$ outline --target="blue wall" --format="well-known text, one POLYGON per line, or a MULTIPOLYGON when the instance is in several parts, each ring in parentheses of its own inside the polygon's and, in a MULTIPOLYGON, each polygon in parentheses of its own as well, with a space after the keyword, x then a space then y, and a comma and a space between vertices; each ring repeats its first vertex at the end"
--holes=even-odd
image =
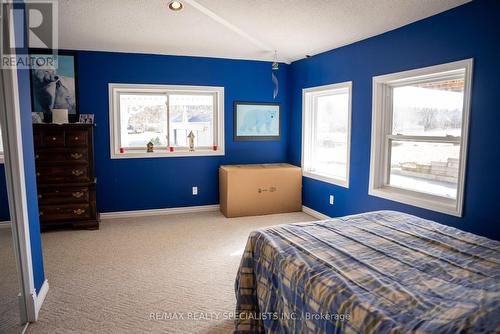
MULTIPOLYGON (((35 165, 31 109, 30 84, 29 71, 20 69, 17 72, 19 93, 21 130, 22 136, 22 140, 24 167, 24 172, 27 201, 30 240, 34 281, 34 286, 38 294, 45 279, 44 272, 41 238, 38 212, 38 203, 36 183, 35 165)), ((14 21, 14 26, 15 34, 24 33, 25 31, 22 26, 23 22, 14 21)), ((24 8, 24 3, 19 0, 15 7, 20 8, 24 8)), ((23 53, 27 54, 27 49, 24 47, 23 53)), ((5 177, 3 187, 5 189, 5 177)))
POLYGON ((302 88, 353 80, 352 103, 352 134, 350 170, 350 189, 343 188, 307 178, 303 182, 303 197, 304 205, 331 216, 340 216, 373 210, 390 209, 406 212, 500 240, 500 203, 498 193, 500 186, 500 150, 498 146, 500 139, 500 113, 498 107, 500 64, 500 1, 476 1, 375 37, 292 63, 290 72, 292 109, 289 142, 289 161, 300 166, 301 156, 301 113, 302 99, 301 92, 302 88), (474 57, 471 113, 468 156, 463 217, 459 218, 385 200, 368 195, 372 96, 372 77, 379 75, 449 62, 474 57), (335 206, 328 205, 328 194, 335 194, 335 206))
POLYGON ((97 209, 102 212, 189 206, 215 204, 219 203, 218 184, 218 167, 222 164, 275 162, 287 162, 287 143, 289 123, 288 72, 289 65, 281 65, 279 73, 280 93, 276 100, 281 103, 282 139, 278 141, 264 142, 233 142, 233 101, 272 101, 273 86, 271 78, 271 63, 267 62, 234 60, 196 57, 167 56, 101 52, 77 52, 80 113, 95 113, 95 161, 97 180, 97 209), (108 83, 167 84, 221 86, 225 87, 225 156, 215 157, 187 157, 131 159, 110 159, 108 83), (195 196, 191 194, 191 186, 198 186, 199 195, 195 196))
POLYGON ((34 286, 38 294, 45 279, 44 272, 42 246, 39 219, 38 201, 37 194, 35 165, 33 135, 31 111, 30 82, 29 70, 18 70, 18 78, 21 118, 22 143, 23 147, 24 171, 27 200, 28 214, 30 233, 30 237, 34 282, 34 286))
POLYGON ((10 221, 9 205, 8 201, 8 197, 6 185, 5 172, 4 165, 0 163, 0 221, 10 221))

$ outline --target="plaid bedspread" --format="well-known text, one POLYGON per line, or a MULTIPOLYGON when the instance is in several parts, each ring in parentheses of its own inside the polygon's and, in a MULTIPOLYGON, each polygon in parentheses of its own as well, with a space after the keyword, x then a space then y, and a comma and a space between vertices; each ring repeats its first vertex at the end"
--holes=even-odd
POLYGON ((492 240, 406 214, 388 211, 380 211, 324 221, 276 226, 257 230, 250 234, 236 280, 236 310, 235 333, 484 333, 500 333, 500 242, 492 240))

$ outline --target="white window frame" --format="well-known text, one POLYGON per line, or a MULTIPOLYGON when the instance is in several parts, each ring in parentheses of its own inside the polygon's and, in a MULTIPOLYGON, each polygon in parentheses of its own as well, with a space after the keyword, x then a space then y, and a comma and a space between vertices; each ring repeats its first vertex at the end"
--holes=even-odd
POLYGON ((171 85, 131 84, 108 83, 109 99, 110 139, 110 153, 111 159, 146 158, 184 157, 191 156, 221 156, 225 154, 224 147, 224 87, 208 86, 171 85), (127 149, 124 153, 120 153, 120 112, 119 95, 125 93, 129 94, 140 93, 163 94, 210 94, 214 95, 214 109, 215 109, 213 122, 214 130, 214 146, 216 146, 216 151, 212 148, 195 148, 195 151, 191 151, 187 148, 175 148, 172 153, 165 147, 155 147, 154 152, 146 153, 146 148, 142 149, 127 149))
POLYGON ((301 159, 302 175, 314 179, 343 187, 349 188, 351 137, 351 122, 352 88, 352 81, 338 83, 302 89, 302 154, 301 159), (312 136, 314 131, 313 112, 313 98, 316 96, 327 95, 333 91, 347 88, 348 92, 348 117, 347 140, 346 180, 345 180, 314 172, 309 171, 307 165, 313 141, 312 136))
POLYGON ((462 215, 467 156, 472 76, 473 58, 459 61, 407 71, 373 77, 371 154, 369 187, 368 191, 370 195, 422 208, 459 217, 462 215), (387 184, 390 165, 389 148, 389 142, 388 138, 409 140, 414 139, 422 140, 422 136, 392 136, 392 100, 391 87, 410 83, 430 81, 442 78, 444 73, 450 76, 465 70, 463 111, 461 137, 428 137, 429 141, 447 143, 455 142, 461 144, 460 150, 458 179, 456 199, 448 198, 394 187, 387 184))

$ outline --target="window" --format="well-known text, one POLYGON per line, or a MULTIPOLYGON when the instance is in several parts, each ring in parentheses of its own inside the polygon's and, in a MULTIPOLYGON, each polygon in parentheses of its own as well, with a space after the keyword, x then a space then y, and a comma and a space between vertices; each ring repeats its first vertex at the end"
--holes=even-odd
POLYGON ((462 210, 468 127, 472 63, 471 59, 421 69, 374 77, 373 82, 372 149, 369 194, 428 209, 458 216, 461 216, 462 210))
POLYGON ((111 153, 111 158, 129 158, 220 155, 224 155, 224 105, 224 87, 216 87, 149 85, 109 84, 110 107, 111 153), (188 135, 194 133, 194 151, 190 151, 188 135), (147 145, 151 141, 154 145, 154 151, 147 153, 147 145))
POLYGON ((336 84, 304 89, 303 94, 303 138, 302 167, 304 176, 349 188, 349 168, 351 113, 351 82, 336 84))

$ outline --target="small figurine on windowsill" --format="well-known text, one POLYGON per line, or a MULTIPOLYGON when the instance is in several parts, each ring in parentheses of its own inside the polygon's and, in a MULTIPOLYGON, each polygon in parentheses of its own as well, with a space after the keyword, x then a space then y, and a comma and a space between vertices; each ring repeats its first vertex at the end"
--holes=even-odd
POLYGON ((148 142, 147 145, 147 153, 152 153, 154 149, 154 145, 152 141, 152 140, 148 142))
POLYGON ((195 150, 194 147, 194 140, 195 136, 191 130, 188 136, 189 142, 189 149, 190 151, 194 151, 195 150))

